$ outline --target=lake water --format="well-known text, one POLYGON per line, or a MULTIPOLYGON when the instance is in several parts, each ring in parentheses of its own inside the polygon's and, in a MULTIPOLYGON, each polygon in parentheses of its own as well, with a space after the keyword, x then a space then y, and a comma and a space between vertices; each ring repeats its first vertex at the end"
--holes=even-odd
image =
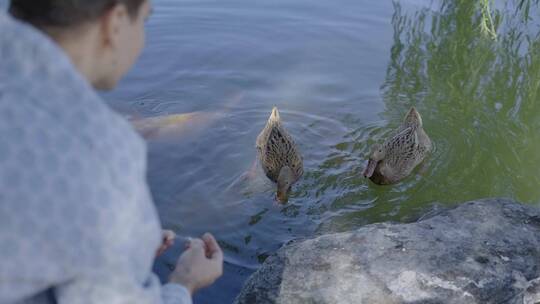
POLYGON ((195 303, 231 303, 245 280, 271 254, 289 240, 356 228, 371 223, 383 221, 409 222, 444 207, 483 197, 504 196, 537 206, 540 199, 540 40, 538 30, 538 8, 533 0, 498 2, 491 7, 494 35, 477 1, 396 1, 341 0, 335 1, 303 0, 191 0, 155 0, 153 15, 147 26, 147 46, 139 62, 116 91, 103 95, 113 107, 126 115, 138 118, 192 112, 173 135, 149 138, 149 182, 164 226, 184 236, 195 236, 207 231, 214 233, 224 248, 226 259, 225 274, 215 285, 200 292, 195 303), (379 141, 401 122, 403 116, 412 105, 422 114, 425 128, 435 144, 435 150, 422 167, 401 183, 391 186, 376 186, 360 176, 371 144, 379 141), (274 186, 258 171, 248 174, 256 157, 255 140, 274 105, 278 106, 286 127, 297 141, 304 156, 305 174, 295 186, 288 205, 278 205, 274 200, 274 186))

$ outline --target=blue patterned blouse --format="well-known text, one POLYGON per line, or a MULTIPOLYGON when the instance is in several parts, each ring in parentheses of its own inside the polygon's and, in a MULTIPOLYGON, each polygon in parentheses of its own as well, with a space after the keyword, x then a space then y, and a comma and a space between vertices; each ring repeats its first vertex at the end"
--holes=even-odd
POLYGON ((173 284, 161 286, 151 267, 156 250, 161 241, 160 224, 146 182, 146 148, 143 141, 123 118, 113 112, 99 97, 73 66, 64 52, 49 39, 33 28, 17 22, 0 9, 0 303, 191 303, 191 299, 184 286, 173 284))

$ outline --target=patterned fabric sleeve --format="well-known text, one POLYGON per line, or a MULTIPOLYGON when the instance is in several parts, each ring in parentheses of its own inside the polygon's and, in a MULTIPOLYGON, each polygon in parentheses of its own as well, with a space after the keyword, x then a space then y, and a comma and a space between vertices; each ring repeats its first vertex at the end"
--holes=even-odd
POLYGON ((0 303, 26 303, 39 304, 52 303, 87 304, 94 303, 189 304, 192 300, 186 289, 179 285, 168 284, 162 287, 151 269, 156 250, 161 243, 161 228, 146 181, 146 145, 123 118, 111 111, 75 69, 65 54, 49 39, 29 26, 17 23, 0 10, 0 303))

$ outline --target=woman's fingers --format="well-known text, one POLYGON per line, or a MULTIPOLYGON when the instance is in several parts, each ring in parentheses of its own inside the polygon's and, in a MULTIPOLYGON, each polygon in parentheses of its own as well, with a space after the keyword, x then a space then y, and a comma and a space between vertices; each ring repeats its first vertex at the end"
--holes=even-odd
POLYGON ((222 250, 212 234, 208 233, 206 233, 201 237, 204 242, 206 246, 206 252, 207 257, 213 260, 222 260, 223 256, 222 250))
POLYGON ((174 231, 170 230, 163 230, 163 239, 166 241, 174 241, 175 237, 176 237, 176 233, 174 231))
POLYGON ((175 232, 171 230, 163 230, 163 245, 167 246, 166 247, 166 249, 172 246, 174 243, 176 236, 175 232))
POLYGON ((162 242, 160 246, 157 251, 156 256, 159 256, 172 246, 173 246, 176 236, 175 232, 171 230, 162 230, 162 242))
POLYGON ((215 239, 212 234, 206 233, 201 237, 206 246, 206 256, 213 265, 213 268, 215 272, 215 277, 212 279, 215 280, 223 274, 223 254, 221 249, 218 243, 215 239))
POLYGON ((192 238, 191 237, 187 237, 185 242, 184 245, 184 249, 186 250, 190 248, 192 238))
POLYGON ((197 238, 193 238, 188 241, 188 245, 187 250, 192 250, 195 252, 202 252, 204 255, 205 249, 205 244, 201 239, 197 238))

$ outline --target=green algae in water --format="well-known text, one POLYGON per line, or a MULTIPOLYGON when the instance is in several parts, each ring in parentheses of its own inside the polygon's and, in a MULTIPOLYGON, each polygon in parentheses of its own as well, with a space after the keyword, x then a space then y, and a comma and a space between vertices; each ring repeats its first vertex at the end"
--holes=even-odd
MULTIPOLYGON (((343 231, 370 223, 384 221, 409 221, 419 217, 433 206, 448 206, 474 199, 489 197, 510 197, 525 203, 537 204, 540 200, 540 33, 530 11, 524 12, 518 6, 516 10, 508 3, 496 9, 485 1, 441 1, 437 9, 427 8, 407 13, 403 12, 399 3, 395 2, 392 20, 394 38, 385 80, 381 87, 386 109, 382 114, 389 125, 380 129, 390 130, 398 126, 407 110, 414 105, 422 115, 425 129, 435 144, 435 150, 421 168, 405 181, 394 186, 379 186, 369 183, 360 191, 354 186, 356 177, 348 173, 333 176, 326 181, 344 188, 330 205, 336 212, 319 226, 319 231, 343 231)), ((378 129, 370 134, 354 137, 361 143, 374 138, 381 140, 385 135, 378 129)), ((536 0, 521 3, 521 8, 534 9, 537 17, 540 11, 536 0)), ((356 152, 367 158, 369 151, 368 145, 360 144, 356 152)), ((322 166, 328 171, 340 165, 327 162, 322 166)), ((343 151, 338 148, 332 158, 343 151)))

